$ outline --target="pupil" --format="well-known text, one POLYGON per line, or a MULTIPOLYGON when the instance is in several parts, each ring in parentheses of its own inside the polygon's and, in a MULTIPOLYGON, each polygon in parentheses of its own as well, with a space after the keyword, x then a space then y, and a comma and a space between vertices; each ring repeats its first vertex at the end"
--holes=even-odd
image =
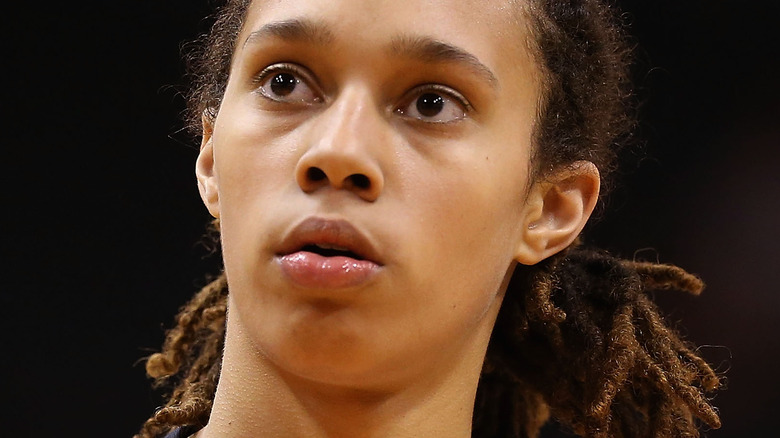
POLYGON ((442 111, 444 104, 444 98, 438 94, 430 93, 425 93, 418 98, 416 106, 419 113, 424 116, 429 117, 435 116, 442 111))
POLYGON ((294 75, 287 73, 281 73, 276 75, 272 78, 270 86, 273 93, 280 96, 286 96, 293 92, 298 82, 294 75))

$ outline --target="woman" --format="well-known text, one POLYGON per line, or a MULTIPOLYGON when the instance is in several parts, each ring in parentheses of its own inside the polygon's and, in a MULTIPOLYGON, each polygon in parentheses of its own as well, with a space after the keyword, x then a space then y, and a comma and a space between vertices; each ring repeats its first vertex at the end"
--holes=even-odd
POLYGON ((610 171, 615 146, 631 125, 626 115, 625 52, 609 8, 596 1, 418 1, 230 1, 221 12, 197 64, 192 100, 202 139, 196 170, 201 197, 220 228, 225 274, 194 297, 180 314, 162 352, 149 358, 147 371, 162 382, 173 379, 176 386, 169 402, 146 423, 139 436, 256 437, 396 437, 535 436, 550 415, 582 436, 696 436, 695 418, 718 428, 719 418, 702 393, 719 385, 713 370, 667 327, 643 292, 648 288, 676 288, 698 293, 702 282, 675 267, 617 260, 599 252, 577 248, 579 235, 597 203, 601 184, 610 171))

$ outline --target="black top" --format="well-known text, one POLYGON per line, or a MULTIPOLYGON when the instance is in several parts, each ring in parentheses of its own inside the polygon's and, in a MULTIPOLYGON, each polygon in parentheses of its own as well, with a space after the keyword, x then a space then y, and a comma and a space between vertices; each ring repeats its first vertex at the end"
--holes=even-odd
POLYGON ((167 434, 164 438, 187 438, 196 432, 200 429, 198 426, 185 426, 183 427, 179 427, 173 430, 167 434))

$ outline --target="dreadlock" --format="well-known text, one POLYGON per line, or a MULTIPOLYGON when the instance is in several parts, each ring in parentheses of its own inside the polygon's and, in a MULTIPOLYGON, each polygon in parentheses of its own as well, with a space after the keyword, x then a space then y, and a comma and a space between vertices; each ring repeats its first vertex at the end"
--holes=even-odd
MULTIPOLYGON (((541 263, 534 269, 518 269, 508 289, 490 342, 474 410, 474 437, 534 437, 550 415, 578 435, 592 437, 698 437, 695 418, 714 428, 721 426, 718 415, 704 394, 719 388, 719 377, 674 330, 666 326, 647 292, 662 289, 676 289, 698 295, 704 287, 700 279, 675 266, 622 260, 600 251, 576 247, 541 263)), ((162 352, 149 357, 146 371, 161 384, 178 381, 168 403, 146 422, 138 438, 160 437, 177 425, 206 425, 217 385, 223 343, 227 285, 223 274, 201 290, 179 313, 176 327, 169 331, 162 352)))
POLYGON ((718 415, 703 394, 719 387, 719 378, 708 364, 673 330, 664 324, 657 308, 647 295, 650 290, 676 289, 699 295, 704 285, 698 278, 675 266, 622 260, 592 249, 572 248, 566 252, 543 262, 537 269, 516 272, 503 303, 489 347, 475 411, 474 437, 534 437, 550 411, 554 418, 578 435, 592 437, 681 437, 698 436, 694 417, 714 428, 721 426, 718 415), (486 407, 492 404, 518 414, 502 417, 486 407))
POLYGON ((139 437, 156 437, 165 434, 174 425, 193 425, 202 426, 206 424, 211 408, 220 372, 222 351, 224 346, 225 324, 227 305, 227 281, 223 273, 197 293, 181 310, 176 319, 176 326, 168 332, 161 352, 150 356, 146 364, 147 375, 156 379, 155 385, 159 387, 168 384, 172 378, 176 380, 175 387, 165 407, 161 408, 144 425, 139 437))
MULTIPOLYGON (((591 437, 697 437, 700 422, 715 429, 720 426, 719 416, 705 395, 719 387, 720 379, 708 364, 663 319, 647 292, 671 288, 699 295, 704 285, 698 278, 675 266, 626 260, 575 244, 565 251, 533 266, 517 266, 508 288, 488 348, 474 408, 473 437, 534 437, 551 417, 577 435, 591 437)), ((593 161, 604 178, 612 168, 618 145, 624 142, 634 122, 627 105, 628 52, 613 7, 599 0, 526 0, 521 8, 532 33, 531 46, 544 77, 543 96, 534 133, 533 177, 539 178, 558 167, 580 160, 593 161)), ((169 330, 161 352, 150 356, 145 367, 157 385, 173 388, 167 402, 143 426, 136 438, 159 438, 176 426, 204 426, 208 420, 218 382, 224 342, 227 283, 223 273, 200 291, 180 311, 173 329, 169 330)), ((233 48, 251 0, 227 0, 209 34, 192 46, 188 57, 191 82, 188 124, 198 134, 203 116, 215 118, 228 80, 233 48)))

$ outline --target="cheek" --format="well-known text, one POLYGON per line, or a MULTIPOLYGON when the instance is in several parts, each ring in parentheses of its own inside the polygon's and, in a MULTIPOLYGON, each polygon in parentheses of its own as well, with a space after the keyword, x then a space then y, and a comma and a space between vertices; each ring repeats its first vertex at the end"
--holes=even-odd
POLYGON ((456 312, 463 321, 481 317, 500 293, 506 274, 512 265, 517 243, 521 237, 522 211, 525 193, 526 174, 522 154, 514 154, 514 159, 496 153, 463 160, 459 158, 458 162, 473 163, 465 167, 452 164, 428 169, 431 183, 421 180, 414 184, 414 199, 408 204, 419 207, 411 209, 418 215, 410 219, 418 233, 415 248, 406 251, 415 255, 421 267, 419 274, 425 278, 424 290, 439 291, 427 295, 425 306, 437 307, 444 314, 456 312))
POLYGON ((289 148, 283 148, 288 143, 284 137, 275 137, 264 131, 257 120, 249 119, 243 123, 235 122, 218 126, 214 134, 215 158, 220 194, 220 205, 225 204, 228 209, 237 206, 249 206, 261 201, 263 196, 268 196, 282 189, 292 181, 291 169, 294 165, 294 157, 289 156, 289 148))
POLYGON ((214 145, 215 163, 218 182, 223 251, 226 269, 235 273, 246 271, 245 267, 258 263, 259 251, 258 244, 264 241, 264 234, 268 232, 269 226, 275 215, 282 213, 288 204, 280 201, 298 190, 293 176, 296 160, 294 141, 290 137, 265 130, 261 119, 255 116, 249 117, 240 111, 231 111, 232 108, 223 108, 214 131, 214 145))
POLYGON ((421 212, 425 216, 426 228, 432 231, 440 245, 460 249, 461 253, 474 255, 471 259, 481 256, 503 257, 510 261, 512 249, 520 234, 527 176, 525 168, 526 160, 495 152, 489 155, 485 153, 460 162, 475 163, 465 166, 441 166, 431 171, 436 184, 427 184, 423 181, 417 184, 419 197, 414 203, 430 206, 421 212))

